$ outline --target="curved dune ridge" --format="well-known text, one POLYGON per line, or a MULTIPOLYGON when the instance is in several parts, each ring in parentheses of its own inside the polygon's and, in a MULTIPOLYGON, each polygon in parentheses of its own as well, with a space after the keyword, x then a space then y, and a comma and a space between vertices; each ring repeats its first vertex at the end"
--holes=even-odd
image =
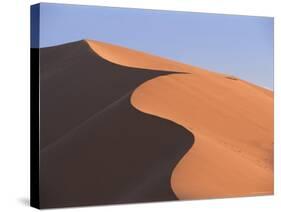
POLYGON ((161 201, 178 200, 170 185, 171 174, 175 166, 191 147, 194 141, 193 134, 181 126, 169 120, 141 112, 131 105, 131 96, 135 89, 144 82, 156 77, 172 74, 174 72, 160 71, 154 71, 115 64, 103 59, 91 49, 85 40, 56 46, 40 49, 40 202, 40 208, 47 208, 72 206, 161 201))
MULTIPOLYGON (((140 85, 133 93, 130 100, 132 105, 142 112, 170 120, 184 127, 195 135, 194 145, 181 159, 174 169, 170 180, 172 189, 179 199, 194 199, 269 194, 273 194, 273 92, 232 76, 228 76, 180 63, 121 47, 96 41, 86 40, 90 47, 103 58, 113 63, 130 67, 179 72, 151 79, 140 85)), ((174 139, 175 145, 178 141, 174 139)))

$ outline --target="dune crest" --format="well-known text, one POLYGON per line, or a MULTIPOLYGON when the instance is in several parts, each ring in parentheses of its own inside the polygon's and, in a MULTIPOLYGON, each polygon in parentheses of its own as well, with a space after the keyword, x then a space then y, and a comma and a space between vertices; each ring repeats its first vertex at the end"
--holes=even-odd
POLYGON ((195 67, 184 64, 157 56, 142 52, 115 45, 110 44, 98 41, 86 40, 90 47, 100 56, 104 59, 116 64, 130 67, 146 69, 166 71, 185 72, 196 71, 197 68, 195 67))
POLYGON ((273 92, 234 77, 211 72, 195 67, 120 47, 95 41, 87 41, 89 45, 95 52, 108 61, 126 66, 155 70, 174 71, 183 73, 157 77, 142 84, 132 93, 131 104, 140 111, 174 121, 192 132, 195 137, 195 143, 189 152, 182 158, 173 171, 171 179, 171 187, 179 199, 194 199, 252 195, 273 194, 273 92))

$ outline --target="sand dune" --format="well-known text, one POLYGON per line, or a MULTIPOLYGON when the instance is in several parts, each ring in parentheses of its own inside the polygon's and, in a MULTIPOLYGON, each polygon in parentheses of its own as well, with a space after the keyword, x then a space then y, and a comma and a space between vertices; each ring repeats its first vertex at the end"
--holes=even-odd
POLYGON ((170 72, 154 71, 117 65, 103 59, 89 48, 85 40, 53 47, 40 49, 40 60, 41 64, 40 77, 40 93, 41 97, 40 108, 41 119, 40 126, 40 208, 126 203, 176 200, 177 198, 170 185, 171 173, 178 162, 193 144, 194 139, 193 135, 183 127, 171 121, 140 112, 131 105, 130 100, 133 90, 144 82, 155 77, 171 74, 170 72))
MULTIPOLYGON (((192 199, 239 196, 273 194, 273 92, 250 83, 233 77, 208 71, 198 68, 120 47, 93 41, 87 41, 90 47, 103 58, 116 64, 127 66, 157 70, 174 71, 180 73, 154 78, 144 83, 135 90, 131 98, 131 102, 134 107, 143 112, 170 120, 183 126, 194 134, 195 142, 190 151, 182 158, 173 171, 171 179, 171 186, 179 199, 192 199)), ((174 144, 177 145, 177 139, 174 144)))
POLYGON ((273 193, 273 92, 232 76, 217 73, 137 51, 100 42, 87 40, 58 46, 40 49, 40 208, 69 206, 175 200, 269 194, 273 193))

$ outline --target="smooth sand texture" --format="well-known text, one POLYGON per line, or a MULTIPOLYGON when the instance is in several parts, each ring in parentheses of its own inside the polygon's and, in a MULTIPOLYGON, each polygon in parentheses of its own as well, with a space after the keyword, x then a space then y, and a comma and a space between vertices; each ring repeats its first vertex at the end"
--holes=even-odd
MULTIPOLYGON (((179 199, 195 199, 254 195, 273 194, 273 92, 234 77, 207 71, 187 65, 127 49, 93 41, 87 41, 92 49, 102 57, 114 63, 122 65, 157 70, 171 70, 182 73, 158 77, 142 84, 135 90, 131 98, 131 102, 134 107, 143 112, 171 120, 183 126, 194 134, 195 142, 191 149, 181 160, 174 169, 171 179, 171 186, 179 199)), ((177 145, 177 139, 174 144, 177 145)))
POLYGON ((103 58, 113 63, 125 66, 138 68, 147 69, 167 71, 176 71, 181 70, 182 72, 186 72, 196 70, 197 68, 170 60, 166 59, 160 57, 134 50, 111 44, 97 41, 87 40, 87 42, 92 49, 99 55, 103 58))
POLYGON ((170 185, 172 171, 179 161, 192 145, 194 140, 193 134, 188 131, 183 127, 169 120, 143 113, 133 107, 130 102, 131 95, 136 88, 144 82, 155 77, 171 74, 170 72, 154 71, 117 65, 102 59, 99 55, 95 54, 85 41, 79 41, 58 46, 40 49, 40 170, 40 208, 126 203, 176 200, 177 198, 170 185))

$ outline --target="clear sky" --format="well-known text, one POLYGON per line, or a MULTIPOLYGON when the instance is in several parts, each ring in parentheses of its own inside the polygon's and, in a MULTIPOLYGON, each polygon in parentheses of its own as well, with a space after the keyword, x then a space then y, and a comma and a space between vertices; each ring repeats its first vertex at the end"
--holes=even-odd
MULTIPOLYGON (((233 75, 249 81, 256 84, 273 90, 273 50, 274 46, 273 31, 273 27, 274 23, 273 18, 248 16, 224 15, 184 12, 118 8, 90 6, 83 6, 41 3, 40 10, 40 47, 47 47, 87 38, 112 43, 147 52, 197 66, 214 71, 233 75)), ((38 47, 32 42, 33 47, 38 47)))

